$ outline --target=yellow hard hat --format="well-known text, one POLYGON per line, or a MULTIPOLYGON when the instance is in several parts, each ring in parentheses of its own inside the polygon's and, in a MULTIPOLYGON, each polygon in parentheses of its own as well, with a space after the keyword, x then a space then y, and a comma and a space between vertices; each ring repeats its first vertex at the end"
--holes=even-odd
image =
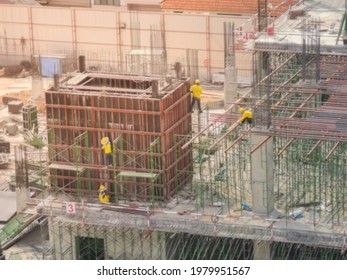
POLYGON ((100 185, 99 190, 102 191, 106 189, 104 185, 100 185))
POLYGON ((200 80, 198 79, 196 79, 195 82, 196 84, 200 84, 200 80))
POLYGON ((109 138, 107 137, 103 137, 101 140, 101 144, 104 144, 102 145, 106 144, 109 140, 109 138))
POLYGON ((242 113, 246 110, 244 108, 240 108, 239 111, 241 113, 242 113))

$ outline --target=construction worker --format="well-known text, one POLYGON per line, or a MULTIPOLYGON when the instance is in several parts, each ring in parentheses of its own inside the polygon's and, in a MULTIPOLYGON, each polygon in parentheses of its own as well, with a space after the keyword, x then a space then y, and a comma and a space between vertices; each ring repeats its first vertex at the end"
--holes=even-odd
POLYGON ((245 122, 251 125, 252 125, 252 120, 253 116, 251 111, 247 110, 243 109, 245 108, 240 108, 239 111, 242 115, 243 114, 241 118, 238 121, 239 124, 244 124, 245 122))
POLYGON ((200 85, 200 80, 196 79, 198 80, 195 80, 195 84, 190 87, 190 91, 192 94, 192 99, 191 108, 190 108, 192 113, 193 113, 193 109, 195 102, 197 102, 199 111, 199 113, 202 113, 201 106, 201 101, 202 87, 200 85))
POLYGON ((104 149, 105 159, 105 165, 112 165, 112 147, 108 137, 103 137, 101 141, 102 147, 103 151, 104 149))
POLYGON ((99 196, 99 201, 102 203, 109 203, 109 201, 110 195, 109 195, 107 190, 104 185, 100 185, 99 189, 99 193, 98 198, 99 196))

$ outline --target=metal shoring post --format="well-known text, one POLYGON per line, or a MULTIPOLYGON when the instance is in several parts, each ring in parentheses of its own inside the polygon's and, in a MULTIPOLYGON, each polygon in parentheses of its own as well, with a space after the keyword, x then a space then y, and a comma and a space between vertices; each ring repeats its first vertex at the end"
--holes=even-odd
MULTIPOLYGON (((323 157, 326 141, 323 141, 322 144, 320 153, 321 155, 321 159, 318 174, 318 184, 317 182, 318 187, 317 192, 317 201, 321 202, 320 203, 319 208, 322 203, 322 196, 324 185, 324 180, 323 180, 325 165, 323 157)), ((315 217, 317 221, 314 225, 315 227, 319 222, 320 217, 321 219, 321 211, 317 211, 316 215, 315 217)))
POLYGON ((331 181, 334 182, 333 185, 335 196, 335 211, 333 215, 334 219, 335 217, 335 223, 333 218, 333 224, 339 224, 340 220, 339 214, 340 202, 340 196, 338 184, 339 178, 339 158, 335 156, 333 158, 335 174, 335 180, 331 181))
POLYGON ((81 155, 80 150, 78 147, 78 141, 84 133, 83 133, 78 136, 74 138, 74 145, 73 143, 75 154, 75 160, 77 183, 77 191, 78 199, 81 200, 81 182, 80 178, 79 165, 80 157, 81 155))
MULTIPOLYGON (((235 205, 238 205, 240 202, 241 204, 241 192, 240 194, 241 188, 240 177, 241 175, 240 164, 238 160, 238 146, 236 146, 231 149, 232 166, 234 166, 233 178, 233 182, 235 195, 235 205)), ((225 141, 225 149, 227 149, 228 143, 228 141, 225 141)), ((235 137, 237 136, 236 134, 235 137)))
MULTIPOLYGON (((52 162, 55 157, 56 157, 54 153, 54 139, 55 141, 54 135, 54 131, 51 127, 51 129, 49 129, 48 134, 49 156, 49 163, 52 162)), ((50 171, 54 170, 54 174, 52 174, 50 175, 51 179, 51 185, 57 187, 58 183, 57 175, 56 172, 57 173, 56 169, 50 169, 52 170, 50 171)))
POLYGON ((335 162, 335 157, 334 157, 330 159, 331 164, 330 171, 331 172, 330 189, 330 193, 331 209, 332 207, 331 214, 332 212, 331 221, 332 227, 333 229, 334 221, 334 216, 335 218, 334 212, 335 214, 336 201, 334 196, 334 192, 332 188, 333 187, 332 183, 336 180, 336 166, 334 160, 335 162))
MULTIPOLYGON (((91 158, 89 146, 89 138, 88 131, 86 131, 85 134, 84 139, 85 141, 84 146, 86 151, 87 149, 87 154, 86 156, 87 160, 87 164, 90 164, 91 160, 91 158)), ((87 172, 87 179, 88 177, 87 183, 87 187, 89 191, 90 195, 91 195, 92 186, 91 181, 90 169, 88 167, 87 172)))
POLYGON ((39 167, 40 183, 42 188, 43 188, 40 194, 43 200, 44 196, 45 183, 44 176, 44 172, 43 172, 45 168, 44 167, 42 163, 42 148, 39 148, 39 167))
POLYGON ((199 155, 199 175, 197 195, 197 211, 199 211, 199 208, 203 208, 204 202, 203 203, 204 196, 203 198, 204 190, 204 185, 202 181, 203 175, 203 163, 205 151, 205 144, 202 142, 200 140, 201 137, 199 137, 199 144, 198 142, 199 148, 198 147, 199 155))
POLYGON ((174 159, 176 172, 175 181, 176 182, 175 185, 176 202, 178 205, 179 200, 178 199, 178 185, 179 181, 178 176, 180 175, 179 172, 177 164, 178 152, 178 147, 177 149, 178 144, 176 144, 180 141, 177 141, 177 139, 179 136, 175 134, 174 137, 174 145, 175 149, 174 154, 174 159))
MULTIPOLYGON (((230 204, 231 197, 230 186, 231 188, 229 178, 230 178, 227 166, 229 166, 228 163, 228 153, 221 153, 224 155, 225 163, 224 162, 226 169, 227 167, 226 171, 225 184, 227 196, 227 211, 229 215, 231 208, 230 210, 231 205, 230 204)), ((226 140, 225 143, 226 145, 226 140)))
MULTIPOLYGON (((296 180, 297 180, 297 176, 296 177, 295 174, 297 175, 298 174, 296 172, 294 175, 292 181, 292 185, 290 187, 290 191, 289 189, 290 193, 290 204, 289 206, 291 211, 293 211, 293 202, 295 198, 294 195, 294 185, 297 185, 294 183, 293 185, 293 181, 296 180)), ((291 163, 293 164, 294 159, 296 161, 297 159, 294 153, 294 150, 292 146, 290 150, 291 158, 291 163)))
MULTIPOLYGON (((124 168, 123 163, 124 165, 124 140, 125 142, 123 135, 121 135, 120 144, 120 169, 124 168)), ((120 177, 121 184, 120 189, 120 193, 123 194, 123 196, 126 203, 127 197, 125 194, 124 196, 123 184, 123 177, 120 177)), ((125 191, 126 193, 126 190, 125 191)))
POLYGON ((219 220, 219 218, 216 214, 215 216, 211 216, 211 221, 213 222, 214 226, 214 239, 218 238, 217 237, 217 224, 219 220))
MULTIPOLYGON (((241 207, 241 204, 244 200, 244 192, 245 194, 244 184, 242 184, 243 179, 243 175, 242 166, 243 166, 242 157, 243 152, 242 149, 242 141, 240 144, 240 142, 236 145, 238 148, 238 160, 239 176, 239 180, 240 204, 241 207)), ((241 216, 243 212, 242 206, 241 209, 241 216)))
POLYGON ((112 159, 113 163, 114 187, 114 191, 115 205, 118 205, 119 198, 118 193, 118 180, 116 164, 117 156, 116 157, 117 149, 117 143, 121 140, 122 136, 120 135, 115 138, 112 143, 113 145, 112 150, 112 154, 113 158, 112 159))
POLYGON ((105 229, 104 227, 102 231, 103 233, 103 237, 104 239, 105 249, 104 248, 105 252, 109 252, 110 250, 108 244, 109 244, 107 232, 107 227, 105 227, 105 229))
MULTIPOLYGON (((322 200, 322 195, 324 187, 324 182, 323 177, 325 177, 324 169, 325 169, 324 151, 326 141, 323 141, 321 146, 320 153, 320 159, 318 171, 317 187, 315 191, 315 201, 320 203, 317 207, 321 208, 322 200)), ((314 226, 316 226, 319 222, 319 220, 321 216, 321 211, 317 211, 317 209, 315 209, 315 217, 314 226)))
MULTIPOLYGON (((160 158, 157 155, 155 158, 154 164, 155 162, 155 166, 156 168, 154 169, 161 170, 162 170, 162 166, 160 158)), ((157 140, 155 141, 157 141, 156 145, 157 149, 157 154, 161 155, 161 142, 159 138, 157 138, 157 140)), ((156 182, 160 184, 162 187, 162 175, 159 175, 155 177, 156 182), (158 179, 159 181, 159 182, 157 181, 158 179)))
POLYGON ((82 198, 82 225, 85 225, 85 210, 84 201, 82 198))
POLYGON ((341 219, 342 218, 340 212, 342 212, 338 209, 341 209, 342 205, 341 201, 342 203, 343 192, 341 188, 342 182, 341 184, 339 183, 340 181, 341 176, 343 176, 340 171, 342 169, 340 168, 342 165, 342 160, 340 156, 336 153, 335 154, 336 178, 335 182, 336 194, 336 199, 337 209, 336 211, 337 215, 337 219, 336 223, 340 224, 342 222, 341 219))
MULTIPOLYGON (((313 189, 313 197, 312 201, 314 202, 313 208, 314 206, 313 217, 313 224, 315 227, 316 221, 316 206, 315 204, 317 200, 316 201, 317 183, 317 161, 319 161, 319 157, 316 152, 313 156, 313 183, 312 181, 313 189)), ((319 175, 319 172, 318 173, 319 175)))
POLYGON ((213 184, 212 179, 212 172, 211 168, 212 170, 211 163, 211 157, 210 150, 206 149, 208 158, 208 170, 209 174, 208 187, 210 190, 210 196, 211 204, 212 206, 214 202, 213 199, 213 191, 216 186, 216 184, 213 184))
POLYGON ((147 216, 146 214, 147 218, 147 227, 145 237, 145 239, 147 239, 151 232, 150 225, 150 209, 151 208, 147 207, 147 216))
POLYGON ((285 212, 286 216, 288 216, 289 210, 289 206, 290 196, 289 198, 290 192, 290 184, 292 179, 290 176, 288 180, 286 180, 286 177, 288 177, 289 170, 291 167, 292 162, 290 157, 291 155, 291 148, 288 149, 290 150, 286 149, 283 153, 284 153, 283 159, 284 156, 285 160, 284 167, 286 167, 286 169, 284 169, 285 174, 284 178, 285 184, 285 203, 284 208, 285 206, 285 212))
POLYGON ((152 201, 152 205, 154 208, 155 204, 155 195, 154 180, 153 176, 154 172, 154 160, 153 156, 154 150, 154 145, 156 145, 158 141, 158 137, 155 141, 150 144, 150 161, 151 175, 151 185, 152 201))
MULTIPOLYGON (((323 181, 322 183, 324 187, 324 193, 322 197, 322 191, 320 194, 320 201, 321 203, 324 202, 324 205, 327 205, 328 189, 329 189, 327 185, 328 180, 329 176, 328 167, 329 161, 325 160, 323 162, 323 174, 326 176, 322 177, 323 181)), ((324 146, 324 154, 325 154, 327 150, 327 146, 329 145, 329 142, 326 142, 324 146)), ((320 214, 320 219, 322 216, 322 214, 320 214)))
MULTIPOLYGON (((342 166, 343 185, 342 190, 342 200, 344 205, 342 206, 343 212, 343 217, 345 217, 345 207, 346 195, 347 183, 347 164, 346 166, 347 159, 344 157, 342 160, 343 163, 342 166)), ((345 146, 345 142, 342 146, 341 152, 345 151, 346 150, 345 146)), ((347 1, 346 4, 347 6, 347 1)))

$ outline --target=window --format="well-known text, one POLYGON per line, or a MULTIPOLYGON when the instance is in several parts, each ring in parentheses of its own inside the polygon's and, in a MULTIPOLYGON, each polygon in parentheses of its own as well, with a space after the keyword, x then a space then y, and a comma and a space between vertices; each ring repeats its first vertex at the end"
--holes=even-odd
POLYGON ((94 0, 94 4, 97 5, 105 5, 120 6, 120 0, 94 0))

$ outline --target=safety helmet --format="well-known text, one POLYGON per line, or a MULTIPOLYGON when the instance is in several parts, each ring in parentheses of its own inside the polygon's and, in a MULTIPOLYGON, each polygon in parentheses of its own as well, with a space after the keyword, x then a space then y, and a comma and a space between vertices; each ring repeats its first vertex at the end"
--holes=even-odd
POLYGON ((105 145, 109 140, 109 138, 107 137, 103 137, 101 140, 101 144, 105 145))
POLYGON ((198 79, 196 79, 195 82, 196 84, 200 84, 200 80, 198 79))
POLYGON ((239 111, 241 113, 242 113, 246 110, 244 108, 240 108, 239 111))
POLYGON ((104 191, 106 189, 104 185, 100 185, 99 189, 100 191, 104 191))

